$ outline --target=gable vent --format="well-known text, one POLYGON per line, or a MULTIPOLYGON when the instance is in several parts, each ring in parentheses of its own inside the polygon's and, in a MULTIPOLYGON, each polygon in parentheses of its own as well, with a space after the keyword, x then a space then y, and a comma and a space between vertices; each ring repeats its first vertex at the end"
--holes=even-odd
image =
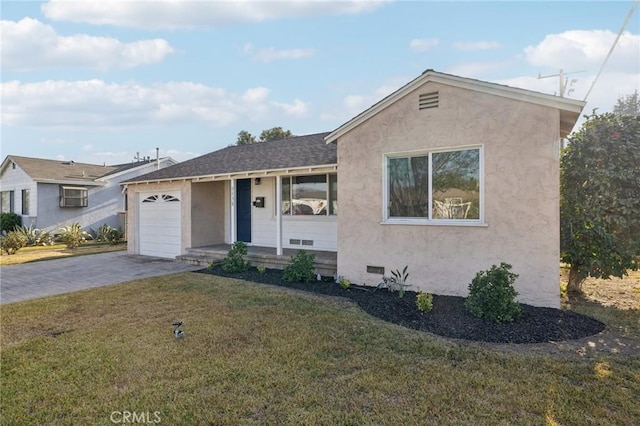
POLYGON ((434 108, 437 108, 439 104, 439 96, 438 92, 431 92, 433 93, 419 94, 419 110, 434 108))

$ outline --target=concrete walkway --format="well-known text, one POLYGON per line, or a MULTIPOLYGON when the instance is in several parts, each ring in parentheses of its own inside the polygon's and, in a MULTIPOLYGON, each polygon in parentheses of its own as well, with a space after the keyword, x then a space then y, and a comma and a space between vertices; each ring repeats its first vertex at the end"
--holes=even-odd
POLYGON ((144 278, 202 269, 202 266, 195 266, 179 263, 173 260, 146 256, 130 255, 122 251, 72 257, 15 265, 1 266, 0 271, 0 304, 3 304, 108 285, 144 278))

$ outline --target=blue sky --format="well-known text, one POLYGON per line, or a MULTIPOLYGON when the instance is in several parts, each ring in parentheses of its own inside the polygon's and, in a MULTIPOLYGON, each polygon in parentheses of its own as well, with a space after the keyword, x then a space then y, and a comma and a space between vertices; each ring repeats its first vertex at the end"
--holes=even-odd
MULTIPOLYGON (((45 2, 1 1, 1 57, 1 123, 1 156, 16 155, 111 164, 131 162, 136 154, 155 157, 155 150, 181 161, 233 144, 242 129, 257 135, 263 130, 279 125, 298 135, 332 130, 428 69, 549 93, 558 92, 558 78, 538 79, 539 75, 575 72, 569 97, 583 100, 631 7, 632 1, 511 2, 301 1, 294 2, 240 1, 50 1, 45 2)), ((590 96, 584 112, 611 110, 617 98, 640 88, 640 12, 637 8, 590 96)))

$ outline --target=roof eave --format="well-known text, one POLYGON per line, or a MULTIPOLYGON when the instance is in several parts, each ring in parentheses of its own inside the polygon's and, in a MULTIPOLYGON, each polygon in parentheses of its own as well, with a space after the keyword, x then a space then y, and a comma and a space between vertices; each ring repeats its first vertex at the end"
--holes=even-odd
POLYGON ((279 176, 288 174, 313 173, 327 172, 337 171, 337 163, 309 166, 302 166, 274 169, 234 172, 214 174, 154 179, 148 179, 137 181, 131 181, 123 182, 121 185, 158 183, 163 182, 183 181, 190 180, 195 182, 218 181, 244 178, 267 177, 279 176))

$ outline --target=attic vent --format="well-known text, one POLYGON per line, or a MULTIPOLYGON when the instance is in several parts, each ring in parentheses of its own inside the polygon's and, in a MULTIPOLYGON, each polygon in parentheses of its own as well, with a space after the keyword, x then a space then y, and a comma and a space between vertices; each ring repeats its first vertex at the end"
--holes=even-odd
POLYGON ((437 108, 439 104, 439 92, 431 92, 433 93, 419 94, 419 110, 434 108, 437 108))

